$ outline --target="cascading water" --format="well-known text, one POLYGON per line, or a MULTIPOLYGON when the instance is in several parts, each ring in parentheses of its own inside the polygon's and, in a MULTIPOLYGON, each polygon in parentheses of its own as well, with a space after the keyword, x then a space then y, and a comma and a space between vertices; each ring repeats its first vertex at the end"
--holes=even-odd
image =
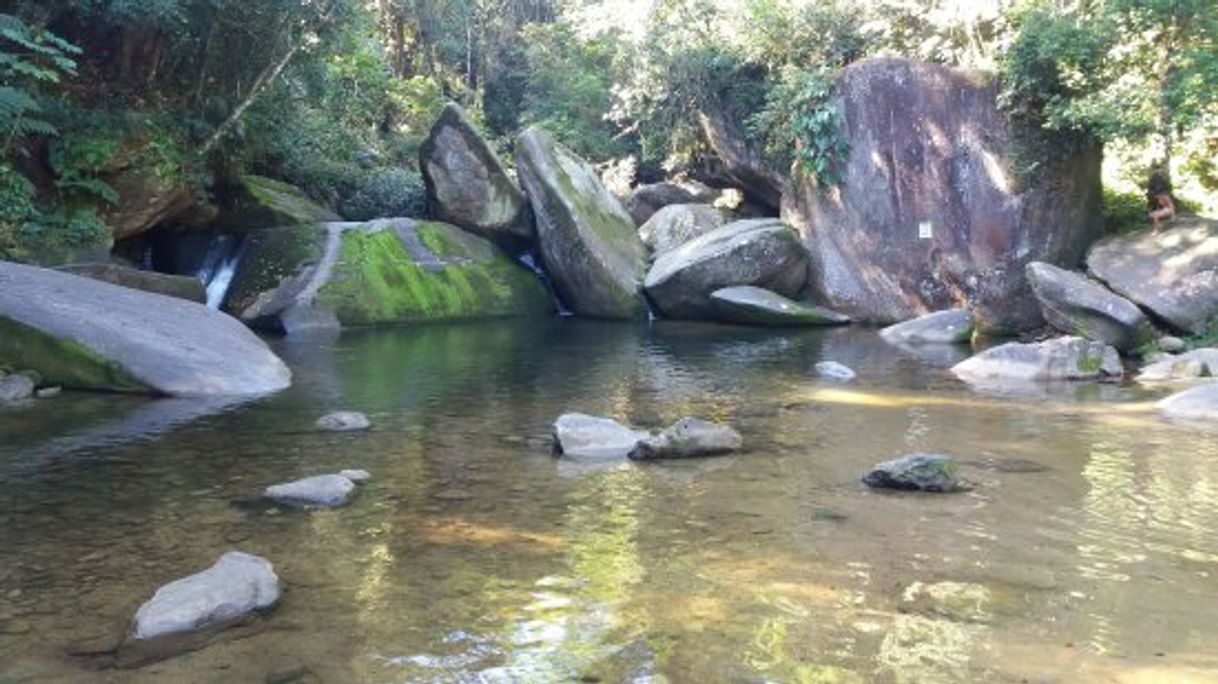
POLYGON ((550 293, 559 316, 564 317, 570 317, 574 315, 570 310, 566 308, 558 295, 553 283, 548 275, 537 261, 533 254, 529 252, 524 252, 518 256, 518 262, 522 264, 536 275, 550 293))
POLYGON ((212 242, 196 274, 199 279, 205 285, 207 297, 207 307, 218 310, 224 301, 243 252, 243 241, 237 236, 226 234, 219 234, 212 242))

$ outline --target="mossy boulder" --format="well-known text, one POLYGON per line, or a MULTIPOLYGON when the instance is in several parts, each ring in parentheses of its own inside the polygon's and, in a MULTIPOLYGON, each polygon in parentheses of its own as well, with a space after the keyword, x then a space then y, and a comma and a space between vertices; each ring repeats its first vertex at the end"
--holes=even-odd
POLYGON ((578 315, 606 319, 627 319, 642 316, 646 310, 638 289, 646 264, 646 251, 636 232, 635 224, 618 200, 607 190, 588 163, 558 143, 545 131, 535 126, 523 132, 517 142, 517 163, 520 176, 536 217, 539 247, 545 267, 562 299, 571 310, 578 315))
POLYGON ((717 290, 710 295, 711 305, 717 319, 722 322, 744 325, 769 326, 820 326, 841 325, 850 323, 849 317, 825 308, 793 300, 765 289, 751 286, 738 286, 717 290))
POLYGON ((256 175, 245 175, 236 179, 234 183, 222 190, 223 199, 220 213, 215 222, 216 230, 235 232, 340 220, 334 212, 316 203, 297 187, 281 181, 256 175))
POLYGON ((312 222, 251 232, 246 237, 242 248, 244 252, 235 271, 223 308, 247 323, 259 328, 266 324, 273 328, 278 326, 277 314, 287 308, 303 290, 310 280, 325 251, 327 240, 326 224, 312 222))
POLYGON ((1112 292, 1083 275, 1042 262, 1031 262, 1026 269, 1028 280, 1049 324, 1059 331, 1110 344, 1122 352, 1128 352, 1148 344, 1153 340, 1154 330, 1144 313, 1132 302, 1112 292))

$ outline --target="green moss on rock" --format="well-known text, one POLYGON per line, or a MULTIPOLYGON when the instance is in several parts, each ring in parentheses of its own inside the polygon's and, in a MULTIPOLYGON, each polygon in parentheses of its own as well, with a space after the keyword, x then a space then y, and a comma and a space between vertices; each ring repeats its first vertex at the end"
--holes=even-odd
POLYGON ((146 393, 150 388, 117 364, 102 357, 86 347, 72 340, 57 338, 10 319, 0 318, 0 366, 37 370, 45 384, 62 386, 66 388, 123 392, 146 393))
POLYGON ((297 187, 277 180, 260 176, 248 175, 242 177, 228 190, 222 211, 216 222, 218 229, 228 231, 241 231, 340 220, 334 212, 316 203, 297 187))
POLYGON ((253 232, 245 237, 244 255, 233 279, 224 304, 225 310, 241 315, 251 308, 264 293, 273 291, 286 281, 299 275, 305 266, 315 263, 321 258, 326 240, 326 230, 323 224, 313 222, 253 232))

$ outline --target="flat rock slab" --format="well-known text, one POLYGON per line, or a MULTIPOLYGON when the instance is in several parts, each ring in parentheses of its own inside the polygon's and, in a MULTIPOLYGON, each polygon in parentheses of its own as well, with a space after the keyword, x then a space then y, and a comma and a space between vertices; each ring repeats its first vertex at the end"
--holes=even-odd
POLYGON ((1213 422, 1218 419, 1218 383, 1210 383, 1202 385, 1171 395, 1157 403, 1157 409, 1165 416, 1178 419, 1213 422))
POLYGON ((1076 337, 1060 337, 1036 343, 1009 343, 989 349, 953 367, 952 372, 966 382, 1012 381, 1079 380, 1123 377, 1123 369, 1119 355, 1114 348, 1103 343, 1076 337))
POLYGON ((825 308, 797 301, 766 289, 752 286, 738 286, 716 290, 709 297, 715 317, 721 322, 744 325, 771 326, 820 326, 841 325, 850 323, 849 317, 825 308))
POLYGON ((871 488, 924 491, 931 492, 949 492, 961 490, 962 486, 956 476, 957 465, 954 459, 947 455, 923 453, 918 452, 877 464, 873 469, 862 477, 862 482, 871 488))
POLYGON ((1144 313, 1131 301, 1114 293, 1085 276, 1042 262, 1032 262, 1026 267, 1027 276, 1047 322, 1056 329, 1068 335, 1075 335, 1109 344, 1123 352, 1127 352, 1147 344, 1153 339, 1154 331, 1144 313))
POLYGON ((629 452, 629 458, 633 460, 649 460, 679 458, 689 458, 719 455, 737 451, 743 446, 743 439, 737 431, 730 427, 691 417, 687 417, 680 420, 657 435, 647 437, 639 441, 629 452))
POLYGON ((362 413, 350 411, 340 411, 324 415, 316 421, 316 427, 321 430, 337 432, 360 431, 369 429, 371 424, 366 415, 362 413))
POLYGON ((234 318, 196 303, 145 292, 56 271, 0 261, 0 355, 19 367, 37 370, 47 383, 70 388, 151 393, 178 396, 253 395, 281 390, 290 384, 291 372, 256 335, 234 318))
POLYGON ((881 337, 890 343, 910 346, 926 344, 965 344, 969 342, 973 331, 972 314, 966 309, 950 309, 925 315, 889 326, 881 330, 881 337))
POLYGON ((264 496, 268 499, 287 506, 308 509, 340 507, 348 503, 356 488, 356 481, 342 474, 326 474, 303 478, 295 481, 270 486, 265 489, 264 496))
POLYGON ((152 598, 139 607, 134 618, 133 638, 145 639, 206 628, 230 621, 274 605, 280 598, 280 583, 271 563, 260 557, 237 551, 231 551, 224 554, 208 569, 170 583, 158 589, 152 598))
POLYGON ((580 458, 607 459, 625 458, 637 443, 650 437, 649 433, 645 431, 635 430, 610 419, 578 413, 569 413, 561 415, 555 422, 553 428, 556 452, 566 456, 580 458))
POLYGON ((818 362, 814 367, 815 372, 820 376, 828 379, 845 382, 852 380, 856 377, 855 371, 843 364, 833 361, 826 361, 822 362, 818 362))

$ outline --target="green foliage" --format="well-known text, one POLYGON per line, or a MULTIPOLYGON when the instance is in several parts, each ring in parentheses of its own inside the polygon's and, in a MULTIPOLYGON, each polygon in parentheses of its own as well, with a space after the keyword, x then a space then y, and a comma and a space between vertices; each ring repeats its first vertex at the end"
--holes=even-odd
POLYGON ((1185 338, 1184 340, 1188 349, 1209 348, 1218 347, 1218 317, 1209 320, 1201 331, 1185 338))
POLYGON ((750 120, 751 128, 766 141, 766 149, 774 158, 782 160, 788 168, 794 162, 796 170, 813 179, 822 186, 832 186, 841 182, 841 174, 849 153, 849 147, 843 135, 841 115, 832 95, 837 72, 824 66, 802 70, 788 68, 768 96, 766 106, 750 120))
POLYGON ((1105 231, 1112 234, 1126 233, 1144 229, 1148 226, 1148 209, 1147 202, 1144 196, 1135 192, 1130 192, 1112 188, 1106 185, 1103 190, 1102 203, 1102 218, 1105 231))
POLYGON ((399 168, 391 168, 372 173, 364 183, 348 198, 341 204, 341 214, 350 220, 359 221, 366 221, 378 218, 405 217, 422 217, 426 211, 426 196, 423 182, 418 174, 399 168))
POLYGON ((57 132, 54 126, 43 117, 44 111, 36 93, 37 87, 59 83, 63 76, 75 74, 76 64, 74 56, 80 53, 80 49, 48 31, 30 26, 17 17, 9 14, 0 14, 0 108, 0 134, 3 138, 0 154, 7 155, 13 141, 31 135, 53 136, 57 132))

